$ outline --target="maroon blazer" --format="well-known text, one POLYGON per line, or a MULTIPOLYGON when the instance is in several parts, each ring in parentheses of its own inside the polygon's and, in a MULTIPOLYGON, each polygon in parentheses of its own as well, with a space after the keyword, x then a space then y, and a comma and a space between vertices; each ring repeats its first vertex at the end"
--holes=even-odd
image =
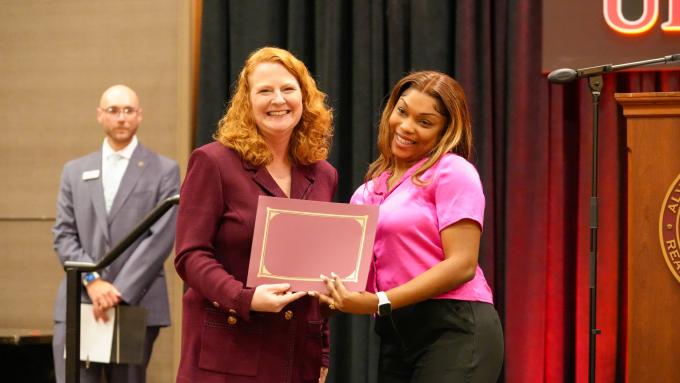
MULTIPOLYGON (((190 157, 187 174, 182 187, 177 223, 175 268, 188 287, 183 298, 182 348, 177 382, 188 383, 244 383, 317 382, 321 366, 328 366, 329 339, 327 318, 322 317, 317 298, 304 297, 288 305, 279 313, 262 313, 249 311, 254 289, 244 287, 247 277, 258 195, 286 197, 264 167, 255 167, 244 161, 237 153, 215 141, 194 151, 190 157)), ((337 172, 327 161, 321 161, 309 166, 294 166, 292 170, 291 198, 330 201, 335 194, 337 183, 337 172)))

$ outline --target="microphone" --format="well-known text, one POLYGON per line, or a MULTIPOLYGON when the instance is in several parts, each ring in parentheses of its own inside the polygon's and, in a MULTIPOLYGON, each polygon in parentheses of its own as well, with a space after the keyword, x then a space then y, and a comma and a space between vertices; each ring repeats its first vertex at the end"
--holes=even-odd
POLYGON ((611 64, 602 65, 579 69, 563 68, 554 70, 548 74, 548 80, 552 83, 567 83, 579 78, 597 76, 605 73, 654 64, 668 64, 680 61, 680 54, 672 54, 660 58, 622 64, 615 65, 611 64))
POLYGON ((664 57, 665 59, 665 63, 671 63, 676 61, 680 61, 680 54, 672 54, 674 55, 669 55, 664 57))
POLYGON ((569 68, 562 68, 551 71, 548 76, 548 80, 553 83, 567 83, 572 81, 577 78, 577 71, 573 69, 569 68))

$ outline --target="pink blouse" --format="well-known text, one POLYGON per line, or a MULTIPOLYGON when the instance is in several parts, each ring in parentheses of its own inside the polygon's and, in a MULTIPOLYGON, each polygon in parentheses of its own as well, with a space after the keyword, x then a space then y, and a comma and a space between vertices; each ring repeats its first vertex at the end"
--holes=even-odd
MULTIPOLYGON (((379 215, 374 246, 374 256, 367 284, 367 292, 385 291, 403 284, 445 259, 439 232, 448 226, 463 219, 475 220, 482 228, 485 200, 479 176, 474 166, 460 156, 447 153, 419 178, 429 183, 422 187, 412 183, 411 176, 427 159, 422 160, 411 167, 401 178, 391 191, 387 192, 387 183, 390 173, 386 172, 358 188, 351 199, 351 203, 379 205, 379 215)), ((477 265, 475 277, 466 283, 439 296, 434 299, 453 299, 493 303, 493 296, 481 269, 477 265)))

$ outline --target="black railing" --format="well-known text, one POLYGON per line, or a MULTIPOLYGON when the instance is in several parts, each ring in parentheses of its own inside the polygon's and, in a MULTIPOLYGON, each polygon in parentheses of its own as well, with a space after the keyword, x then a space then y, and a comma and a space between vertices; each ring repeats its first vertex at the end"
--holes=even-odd
POLYGON ((180 195, 175 195, 164 200, 153 209, 133 230, 96 264, 85 262, 78 262, 68 261, 63 264, 67 275, 66 349, 65 371, 67 383, 79 383, 80 353, 80 319, 81 287, 81 273, 96 271, 106 267, 116 260, 126 249, 140 237, 173 206, 179 203, 180 195))

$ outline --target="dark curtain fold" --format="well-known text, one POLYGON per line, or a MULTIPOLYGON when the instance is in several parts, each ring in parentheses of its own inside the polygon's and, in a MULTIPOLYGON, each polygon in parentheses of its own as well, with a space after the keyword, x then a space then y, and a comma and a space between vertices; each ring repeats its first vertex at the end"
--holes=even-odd
MULTIPOLYGON (((484 184, 487 204, 480 262, 493 289, 506 336, 506 358, 502 382, 586 382, 588 373, 589 293, 589 203, 591 186, 592 114, 591 96, 584 81, 563 85, 549 85, 541 70, 541 0, 355 0, 351 1, 333 0, 203 0, 202 27, 195 147, 209 142, 226 107, 232 87, 247 55, 261 46, 273 45, 288 49, 306 63, 334 109, 335 131, 330 159, 341 175, 337 201, 346 202, 354 189, 362 182, 367 165, 375 158, 377 125, 383 102, 396 81, 411 70, 432 69, 449 73, 463 85, 469 98, 473 116, 476 164, 484 184)), ((625 369, 625 163, 625 122, 613 97, 614 92, 680 91, 680 75, 676 70, 607 74, 600 107, 599 190, 598 327, 603 330, 597 341, 597 382, 622 382, 625 369)), ((377 344, 370 318, 338 314, 332 321, 332 361, 329 382, 376 382, 377 344)))

